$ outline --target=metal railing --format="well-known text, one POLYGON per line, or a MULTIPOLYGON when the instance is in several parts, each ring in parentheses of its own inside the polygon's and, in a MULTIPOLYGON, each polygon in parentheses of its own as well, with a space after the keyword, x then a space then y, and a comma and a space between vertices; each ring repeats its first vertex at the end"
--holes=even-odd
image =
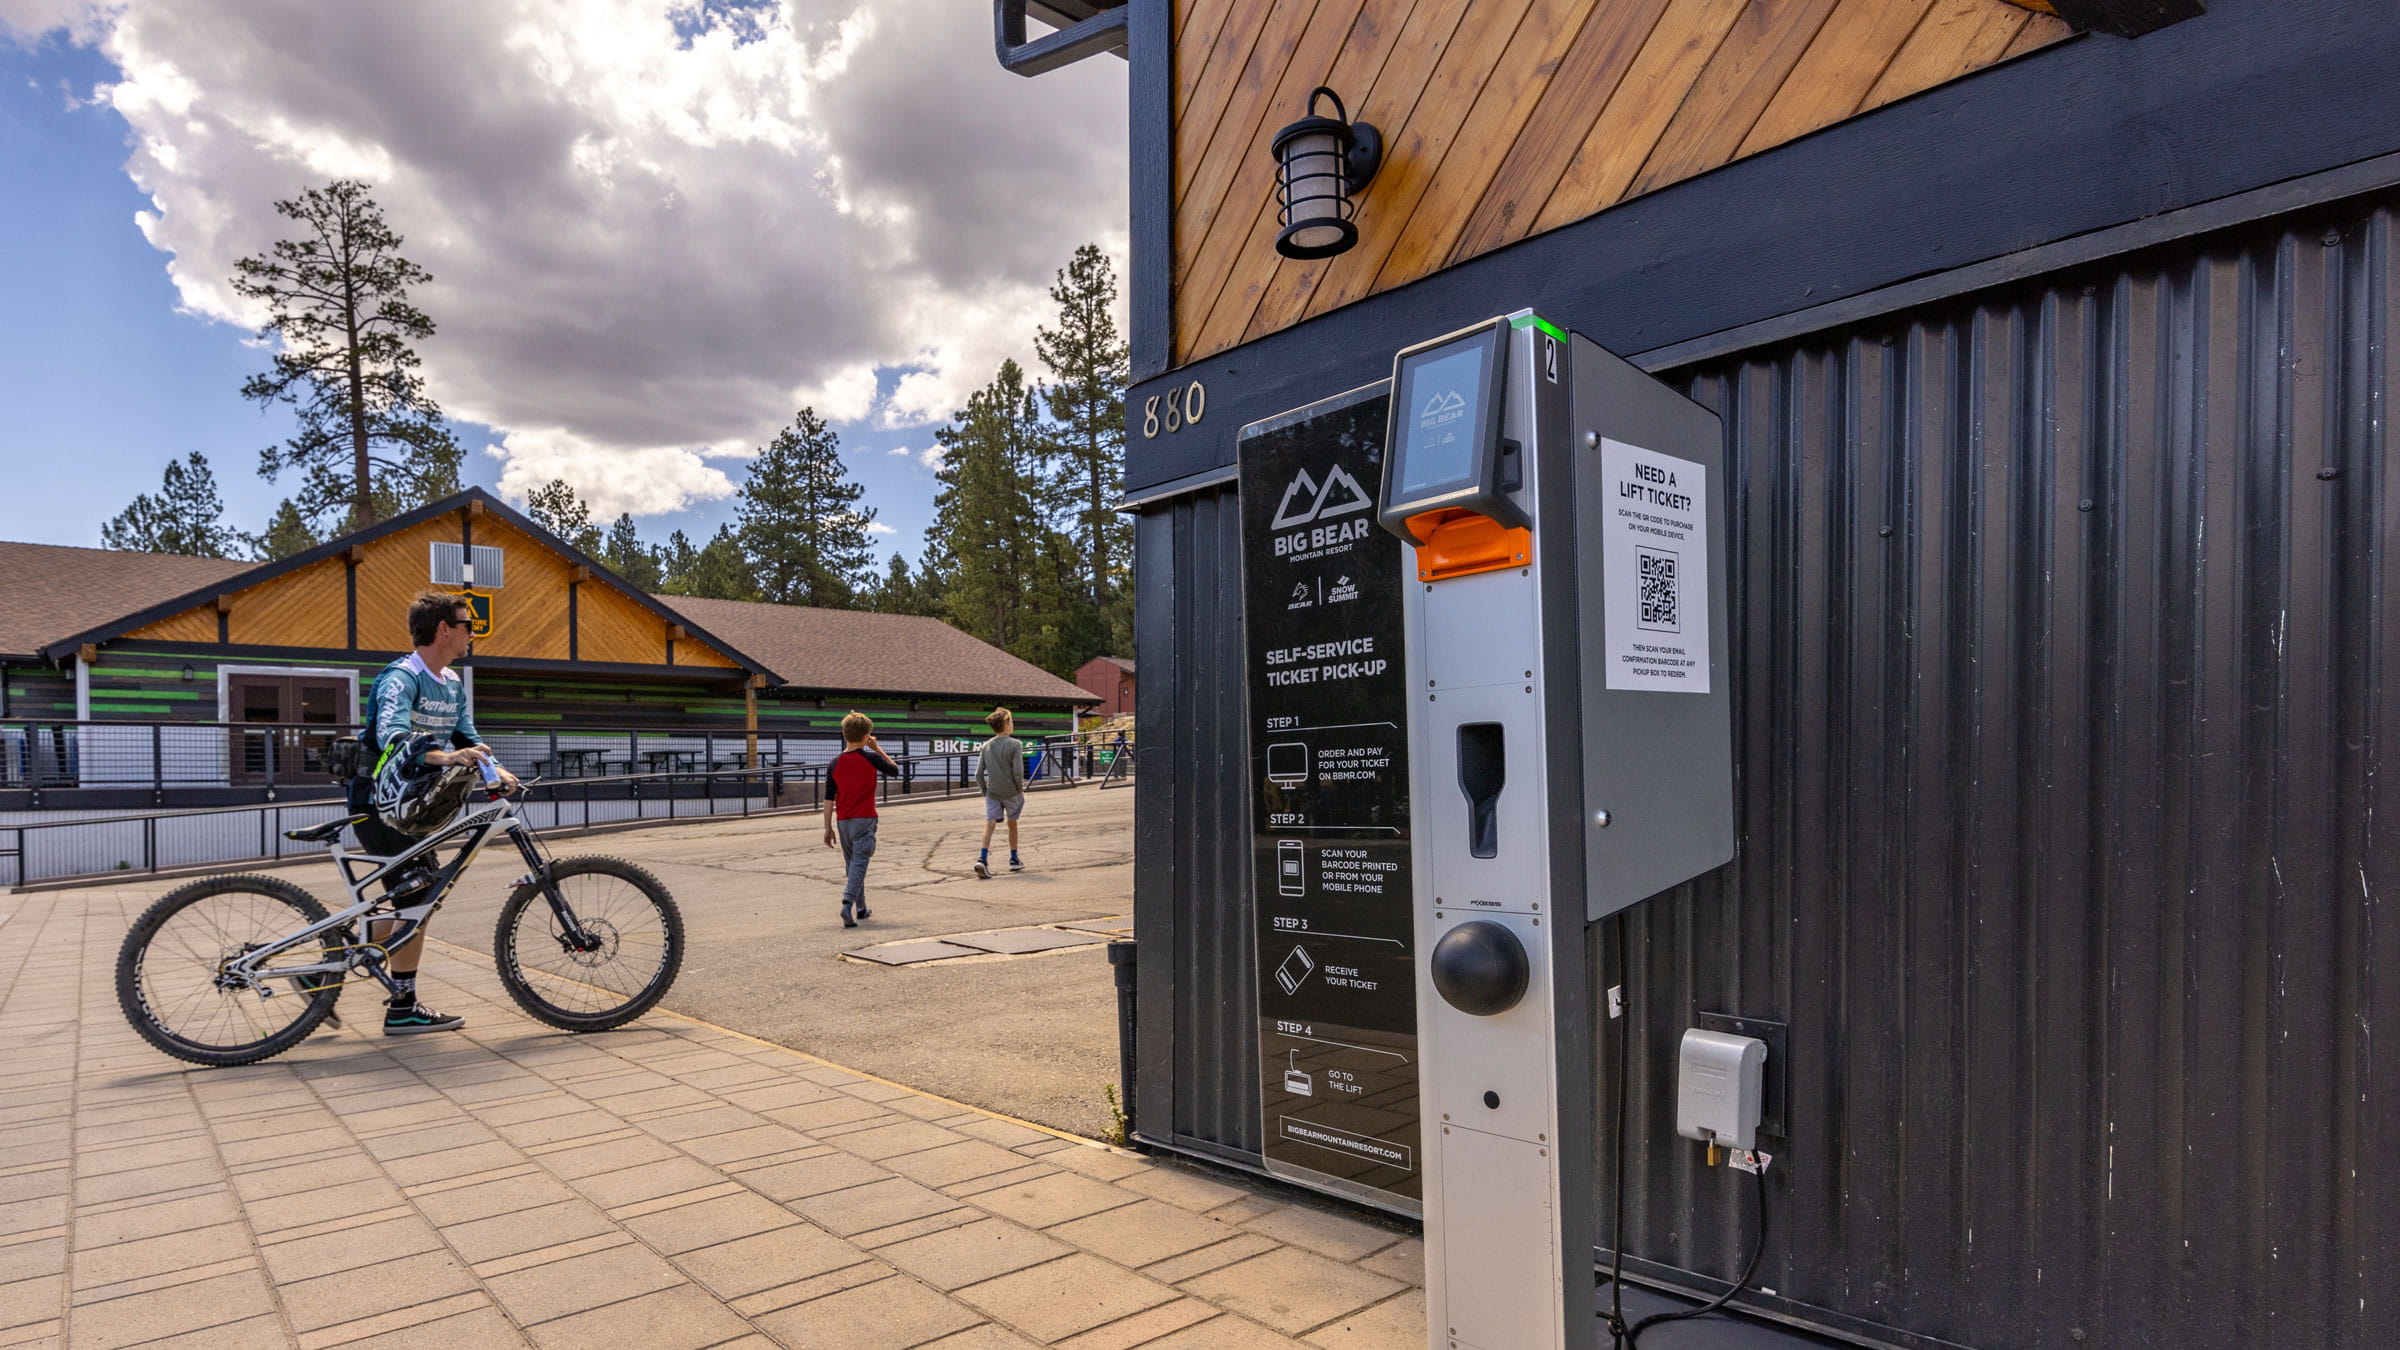
MULTIPOLYGON (((0 886, 20 886, 118 876, 133 877, 219 866, 254 865, 314 855, 318 847, 290 843, 282 832, 336 818, 349 810, 343 797, 326 797, 201 809, 100 815, 84 813, 0 824, 0 886)), ((759 767, 670 769, 660 772, 541 779, 532 783, 522 809, 538 828, 569 830, 819 810, 824 799, 826 761, 759 767)), ((1130 773, 1131 745, 1089 735, 1046 738, 1029 746, 1029 787, 1065 787, 1130 773)), ((901 773, 879 780, 878 800, 885 804, 979 794, 974 754, 894 756, 901 773)), ((499 745, 507 732, 487 737, 506 763, 514 757, 499 745)), ((311 785, 333 789, 320 770, 311 785)))
MULTIPOLYGON (((40 810, 45 794, 78 789, 112 789, 147 794, 148 805, 161 806, 199 790, 249 792, 268 802, 297 793, 321 797, 327 789, 321 755, 334 738, 354 733, 347 725, 323 724, 0 719, 0 791, 26 791, 26 804, 40 810)), ((523 778, 578 779, 821 765, 838 755, 842 744, 836 734, 700 730, 632 726, 572 730, 488 729, 483 734, 502 764, 523 778)), ((1084 733, 1029 738, 1030 778, 1072 779, 1106 771, 1120 753, 1121 733, 1084 733)), ((955 775, 972 776, 975 754, 933 755, 928 748, 938 738, 912 732, 884 739, 887 749, 904 764, 957 760, 955 775)))

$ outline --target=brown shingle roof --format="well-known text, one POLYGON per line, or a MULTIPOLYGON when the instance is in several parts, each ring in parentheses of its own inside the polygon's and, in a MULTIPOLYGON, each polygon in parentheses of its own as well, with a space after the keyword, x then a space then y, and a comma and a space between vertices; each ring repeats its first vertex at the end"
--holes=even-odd
POLYGON ((768 666, 786 685, 833 690, 1085 703, 1098 701, 1091 693, 933 618, 660 595, 656 599, 768 666))
POLYGON ((24 657, 51 643, 257 567, 256 562, 128 552, 30 543, 0 542, 0 654, 24 657))

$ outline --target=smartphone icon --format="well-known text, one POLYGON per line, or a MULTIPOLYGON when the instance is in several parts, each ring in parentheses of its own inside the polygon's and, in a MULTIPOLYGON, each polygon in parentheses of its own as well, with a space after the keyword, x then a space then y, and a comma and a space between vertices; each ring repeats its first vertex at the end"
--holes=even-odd
POLYGON ((1306 895, 1304 852, 1303 840, 1280 840, 1277 847, 1277 888, 1280 895, 1288 897, 1299 897, 1306 895))

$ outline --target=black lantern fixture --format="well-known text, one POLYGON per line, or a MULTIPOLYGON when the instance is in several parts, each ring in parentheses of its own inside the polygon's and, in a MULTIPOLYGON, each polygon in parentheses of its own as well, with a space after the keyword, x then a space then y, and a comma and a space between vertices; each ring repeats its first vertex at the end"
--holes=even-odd
POLYGON ((1308 96, 1307 116, 1280 129, 1271 145, 1278 164, 1279 226, 1275 249, 1286 258, 1309 259, 1334 256, 1349 250, 1357 241, 1355 194, 1363 190, 1379 168, 1382 157, 1382 136, 1372 124, 1350 122, 1342 101, 1330 88, 1319 86, 1308 96), (1323 117, 1316 112, 1318 99, 1331 100, 1335 116, 1323 117))

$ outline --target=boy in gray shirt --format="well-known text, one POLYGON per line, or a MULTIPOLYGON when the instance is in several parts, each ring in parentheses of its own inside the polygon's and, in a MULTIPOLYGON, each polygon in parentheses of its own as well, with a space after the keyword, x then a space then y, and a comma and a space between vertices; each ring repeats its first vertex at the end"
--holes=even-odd
POLYGON ((983 792, 986 818, 981 850, 974 870, 980 879, 991 876, 989 855, 994 826, 1006 820, 1009 846, 1009 870, 1017 873, 1025 869, 1018 853, 1019 819, 1024 803, 1025 778, 1023 745, 1011 733, 1014 720, 1008 710, 997 708, 984 719, 995 735, 981 747, 976 778, 983 792))

